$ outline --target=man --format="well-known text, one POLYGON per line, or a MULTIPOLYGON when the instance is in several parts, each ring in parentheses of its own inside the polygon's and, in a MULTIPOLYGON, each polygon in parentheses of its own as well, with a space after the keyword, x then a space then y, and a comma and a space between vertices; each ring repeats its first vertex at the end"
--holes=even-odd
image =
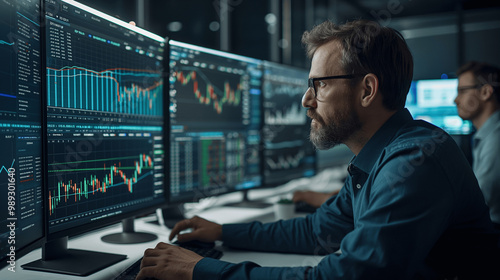
POLYGON ((490 216, 496 227, 500 230, 500 69, 496 67, 483 63, 473 62, 469 62, 458 69, 457 73, 459 81, 458 90, 458 94, 455 100, 459 115, 462 119, 471 121, 477 130, 473 138, 473 162, 472 167, 484 196, 486 203, 490 209, 490 216))
POLYGON ((304 202, 311 206, 315 208, 319 208, 323 203, 333 196, 337 194, 338 194, 339 190, 335 190, 335 191, 328 193, 319 192, 311 191, 294 191, 292 199, 294 203, 303 202, 304 202))
POLYGON ((326 255, 316 267, 265 267, 249 262, 235 264, 202 257, 178 247, 159 242, 155 249, 146 249, 137 280, 152 277, 160 279, 431 279, 453 277, 458 274, 485 280, 489 276, 484 268, 488 266, 492 251, 498 247, 498 237, 488 216, 488 210, 471 168, 453 140, 441 130, 423 121, 414 121, 404 106, 406 97, 412 78, 413 63, 411 54, 401 35, 394 30, 368 21, 359 20, 341 25, 325 22, 302 35, 308 54, 312 58, 308 89, 301 100, 312 120, 310 138, 318 149, 327 149, 344 142, 355 155, 348 168, 349 176, 338 195, 328 200, 315 213, 305 217, 265 224, 257 223, 220 225, 197 217, 179 222, 172 231, 170 239, 177 235, 179 241, 198 239, 202 241, 222 240, 226 246, 253 250, 326 255), (185 228, 193 228, 191 233, 179 234, 185 228))

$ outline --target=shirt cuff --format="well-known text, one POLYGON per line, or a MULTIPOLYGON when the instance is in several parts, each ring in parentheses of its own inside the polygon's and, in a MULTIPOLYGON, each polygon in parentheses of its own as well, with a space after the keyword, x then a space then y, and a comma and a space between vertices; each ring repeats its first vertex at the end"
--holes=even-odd
POLYGON ((225 269, 234 264, 227 262, 218 260, 213 258, 205 257, 198 262, 195 266, 193 272, 193 280, 216 279, 220 279, 222 274, 225 269))

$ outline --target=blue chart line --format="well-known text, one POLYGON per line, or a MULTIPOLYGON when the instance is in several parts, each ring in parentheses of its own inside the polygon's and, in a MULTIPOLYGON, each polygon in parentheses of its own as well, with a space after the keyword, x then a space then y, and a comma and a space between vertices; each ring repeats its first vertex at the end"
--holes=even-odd
POLYGON ((7 45, 11 46, 15 44, 14 43, 10 43, 2 40, 0 40, 0 45, 4 44, 7 45))
POLYGON ((279 143, 266 142, 265 144, 266 148, 271 149, 277 149, 292 148, 301 147, 304 145, 304 141, 302 140, 297 140, 295 141, 287 141, 279 143))
POLYGON ((28 18, 22 14, 18 12, 17 13, 17 14, 23 17, 37 26, 39 26, 41 25, 28 18))
POLYGON ((15 96, 6 94, 0 93, 0 96, 12 98, 18 98, 15 96))
MULTIPOLYGON (((0 175, 3 171, 4 169, 8 175, 9 173, 8 168, 7 168, 4 166, 3 165, 0 169, 0 175)), ((11 166, 9 167, 12 168, 13 168, 15 162, 15 158, 12 162, 11 166)))
POLYGON ((72 67, 65 67, 58 69, 47 67, 47 86, 48 106, 117 113, 157 116, 163 116, 162 101, 163 83, 161 79, 161 73, 157 71, 134 69, 114 68, 98 72, 81 67, 74 66, 72 67))

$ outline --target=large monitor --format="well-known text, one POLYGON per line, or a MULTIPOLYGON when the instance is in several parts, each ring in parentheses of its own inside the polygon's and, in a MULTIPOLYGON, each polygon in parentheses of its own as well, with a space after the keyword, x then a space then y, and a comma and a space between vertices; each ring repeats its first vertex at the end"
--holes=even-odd
POLYGON ((164 134, 168 134, 164 113, 163 80, 163 58, 165 39, 76 2, 68 0, 47 0, 45 4, 46 44, 46 83, 47 155, 48 168, 46 201, 48 221, 47 243, 43 247, 43 259, 25 267, 72 274, 86 275, 124 258, 126 256, 67 249, 67 237, 123 220, 124 232, 102 237, 104 242, 119 243, 142 242, 157 239, 155 234, 135 232, 133 228, 133 216, 152 212, 166 202, 164 189, 167 176, 164 163, 164 134))
POLYGON ((344 144, 340 144, 328 150, 317 150, 317 171, 319 172, 325 169, 342 166, 347 166, 350 161, 354 155, 350 149, 344 144))
POLYGON ((18 258, 33 248, 40 245, 44 235, 42 188, 43 183, 42 156, 42 78, 40 20, 40 0, 5 0, 0 2, 0 148, 0 204, 2 208, 0 212, 0 268, 7 266, 10 271, 15 272, 19 269, 16 264, 18 258))
POLYGON ((316 152, 308 137, 310 132, 310 121, 306 114, 306 109, 301 105, 302 98, 307 88, 308 70, 296 68, 265 61, 264 65, 263 86, 263 141, 264 145, 263 160, 263 184, 268 187, 283 184, 293 179, 313 176, 316 172, 316 152))
POLYGON ((418 80, 413 82, 407 97, 406 106, 412 114, 415 119, 423 119, 441 128, 450 134, 455 135, 465 135, 470 134, 473 130, 472 122, 468 121, 462 120, 458 114, 454 100, 457 95, 458 79, 432 79, 430 80, 418 80))
POLYGON ((261 102, 261 62, 258 60, 224 52, 170 40, 170 109, 171 131, 171 150, 170 165, 171 169, 170 202, 193 202, 205 197, 218 195, 239 190, 246 190, 261 186, 260 154, 261 102))

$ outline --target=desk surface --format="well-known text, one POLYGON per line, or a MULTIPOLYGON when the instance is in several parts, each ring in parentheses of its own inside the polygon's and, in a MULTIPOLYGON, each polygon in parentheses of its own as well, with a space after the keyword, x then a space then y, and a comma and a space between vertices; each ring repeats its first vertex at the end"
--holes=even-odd
MULTIPOLYGON (((26 270, 21 268, 22 265, 41 258, 41 249, 37 249, 16 261, 16 272, 9 272, 6 267, 0 271, 0 279, 27 280, 36 279, 40 280, 47 279, 56 280, 61 279, 112 279, 141 257, 145 249, 155 247, 158 242, 167 242, 170 231, 167 227, 148 222, 156 217, 145 217, 135 221, 136 231, 155 233, 159 237, 156 240, 144 243, 123 245, 111 244, 101 241, 101 236, 122 231, 121 224, 116 224, 70 239, 67 246, 72 249, 80 249, 128 255, 126 259, 107 268, 85 277, 74 276, 44 272, 26 270)), ((272 207, 257 209, 216 206, 222 202, 238 201, 240 198, 239 194, 231 194, 218 202, 212 203, 211 208, 200 210, 193 209, 185 215, 189 216, 198 215, 206 219, 222 224, 254 221, 271 222, 275 220, 274 212, 272 207)), ((322 256, 291 254, 268 253, 244 251, 218 246, 224 254, 221 260, 236 263, 246 261, 251 261, 263 266, 314 266, 323 258, 322 256)), ((327 191, 341 187, 342 183, 333 184, 324 182, 313 184, 309 181, 300 180, 277 189, 261 190, 250 194, 251 199, 267 198, 270 202, 278 200, 280 196, 289 196, 294 190, 314 186, 328 186, 327 191)), ((316 187, 315 191, 323 191, 316 187)))
MULTIPOLYGON (((85 277, 74 276, 27 270, 20 267, 21 265, 41 258, 41 249, 35 250, 17 261, 15 273, 6 270, 6 268, 0 271, 0 279, 28 280, 39 279, 49 279, 53 280, 64 279, 112 279, 142 256, 145 249, 155 247, 159 241, 168 242, 168 237, 170 230, 166 227, 147 222, 147 218, 144 219, 136 220, 135 225, 137 231, 156 233, 159 239, 153 241, 139 244, 119 245, 106 243, 101 241, 100 237, 106 234, 113 233, 121 231, 121 226, 118 224, 76 237, 69 240, 68 247, 74 249, 81 249, 122 254, 127 255, 127 259, 102 270, 85 277)), ((263 266, 314 266, 321 260, 322 256, 314 256, 290 254, 267 253, 246 251, 237 250, 220 246, 217 248, 225 253, 221 259, 222 260, 236 263, 246 261, 251 261, 263 266)), ((199 214, 201 216, 213 220, 231 220, 236 216, 244 217, 244 220, 254 218, 265 222, 274 219, 274 215, 271 208, 261 209, 242 209, 230 207, 217 207, 199 214)))

